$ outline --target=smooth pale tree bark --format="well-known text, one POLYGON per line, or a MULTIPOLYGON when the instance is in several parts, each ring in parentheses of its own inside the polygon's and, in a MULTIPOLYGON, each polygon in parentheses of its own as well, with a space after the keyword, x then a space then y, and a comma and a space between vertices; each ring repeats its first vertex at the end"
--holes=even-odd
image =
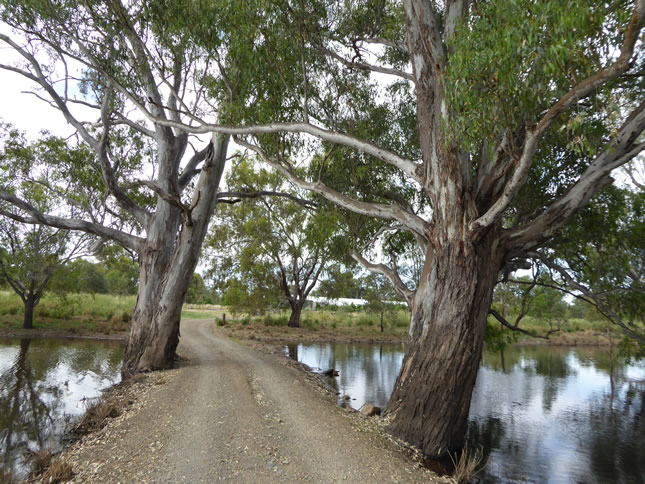
POLYGON ((494 134, 498 144, 490 151, 485 145, 481 153, 465 152, 447 137, 451 119, 444 84, 444 75, 449 64, 453 36, 458 35, 457 24, 468 14, 471 2, 464 0, 444 1, 443 21, 439 19, 435 1, 404 0, 405 30, 416 100, 416 125, 422 157, 421 163, 405 159, 366 141, 305 123, 279 123, 239 128, 204 124, 196 130, 211 130, 235 135, 238 143, 251 150, 298 186, 313 191, 330 201, 359 214, 389 220, 412 233, 426 254, 425 268, 416 290, 408 289, 393 266, 371 263, 358 254, 352 256, 366 268, 386 276, 408 303, 412 312, 410 332, 402 369, 386 412, 391 416, 390 432, 418 446, 428 457, 443 458, 461 448, 464 442, 467 418, 483 345, 485 325, 499 271, 510 270, 533 249, 546 242, 603 187, 612 182, 611 171, 628 162, 645 148, 640 138, 645 126, 645 103, 634 102, 609 141, 590 159, 579 160, 585 167, 564 193, 549 202, 543 212, 517 225, 503 226, 503 217, 527 181, 541 141, 557 120, 580 101, 627 72, 631 67, 639 34, 645 21, 643 2, 636 2, 618 56, 586 78, 572 80, 568 91, 533 119, 522 120, 523 125, 504 128, 494 134), (267 152, 259 141, 250 140, 251 135, 298 131, 371 155, 403 172, 410 183, 418 184, 429 201, 431 215, 413 211, 400 204, 384 204, 357 200, 322 183, 298 178, 277 155, 267 152))
POLYGON ((0 213, 22 223, 47 225, 64 229, 82 231, 116 243, 138 254, 140 268, 139 288, 122 370, 124 375, 167 368, 173 363, 180 333, 179 328, 181 309, 197 263, 210 218, 218 201, 218 188, 225 165, 229 136, 213 134, 209 146, 186 157, 190 131, 166 126, 164 122, 182 123, 201 111, 216 116, 222 103, 229 102, 235 90, 231 88, 216 103, 205 99, 204 77, 226 77, 225 52, 209 52, 165 34, 165 29, 184 19, 173 19, 170 8, 159 11, 149 4, 113 2, 79 5, 77 10, 60 9, 50 1, 15 6, 0 2, 3 20, 21 34, 0 32, 0 42, 22 59, 20 64, 0 64, 0 69, 16 74, 40 89, 40 93, 76 131, 79 138, 91 151, 86 163, 91 165, 92 180, 70 180, 70 183, 94 185, 100 177, 100 200, 83 200, 90 208, 86 210, 73 193, 67 198, 75 209, 74 216, 46 213, 18 196, 10 186, 0 186, 0 213), (77 84, 76 74, 68 71, 69 64, 79 64, 87 75, 89 96, 79 99, 68 96, 68 83, 77 84), (77 118, 77 105, 85 109, 83 116, 94 116, 94 123, 77 118), (141 122, 141 115, 149 115, 162 122, 141 122), (52 53, 51 57, 41 56, 43 49, 52 53), (58 71, 49 66, 59 61, 58 71), (32 24, 24 18, 37 19, 32 24))

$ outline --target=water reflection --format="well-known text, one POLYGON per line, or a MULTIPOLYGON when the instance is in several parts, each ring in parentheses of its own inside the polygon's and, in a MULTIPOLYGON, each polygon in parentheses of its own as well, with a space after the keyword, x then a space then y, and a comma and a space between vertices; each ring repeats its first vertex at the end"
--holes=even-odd
POLYGON ((329 384, 339 395, 339 404, 344 405, 350 405, 358 410, 366 401, 384 408, 393 389, 403 357, 402 345, 341 344, 298 345, 288 345, 287 350, 289 356, 308 365, 315 371, 337 370, 339 375, 327 380, 329 384))
MULTIPOLYGON (((469 426, 469 441, 472 446, 481 446, 489 463, 480 479, 484 482, 645 482, 645 426, 642 421, 645 402, 645 363, 613 362, 606 350, 595 348, 509 347, 502 353, 485 353, 473 395, 469 426)), ((285 349, 288 354, 315 369, 324 370, 334 368, 340 371, 340 376, 328 380, 340 393, 341 400, 346 394, 353 398, 347 402, 356 409, 366 401, 384 407, 393 387, 403 358, 403 348, 395 346, 328 344, 324 345, 294 345, 285 349)))
POLYGON ((26 455, 44 448, 59 449, 61 439, 70 420, 84 411, 86 399, 98 396, 101 389, 118 382, 120 366, 123 352, 120 343, 91 341, 36 339, 0 339, 0 456, 0 480, 23 479, 27 474, 26 455))

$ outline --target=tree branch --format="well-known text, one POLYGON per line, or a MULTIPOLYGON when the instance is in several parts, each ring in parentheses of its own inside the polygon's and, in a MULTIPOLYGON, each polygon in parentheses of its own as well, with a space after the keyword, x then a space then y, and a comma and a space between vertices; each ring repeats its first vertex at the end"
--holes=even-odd
POLYGON ((31 224, 40 224, 67 230, 77 230, 81 231, 114 241, 120 245, 139 253, 143 245, 144 239, 98 224, 76 219, 66 219, 61 217, 44 214, 27 202, 22 200, 0 188, 0 200, 3 200, 31 215, 27 217, 1 209, 0 214, 22 223, 31 224))
POLYGON ((392 68, 382 66, 378 66, 362 62, 349 61, 340 55, 327 48, 320 49, 326 54, 337 60, 347 67, 359 70, 381 73, 398 77, 414 82, 414 78, 413 75, 407 72, 392 68))
POLYGON ((565 268, 559 265, 537 252, 527 254, 531 257, 538 260, 550 269, 556 271, 562 278, 565 284, 585 295, 589 299, 593 301, 593 305, 613 323, 620 327, 624 334, 636 340, 641 344, 645 345, 645 334, 636 332, 623 322, 621 317, 602 302, 592 290, 574 279, 565 268))
POLYGON ((500 217, 515 197, 525 182, 534 158, 539 142, 546 131, 550 128, 557 118, 561 114, 578 101, 594 92, 598 88, 627 71, 630 67, 630 63, 640 31, 645 23, 645 8, 637 6, 628 25, 620 55, 615 62, 575 85, 557 103, 553 105, 536 125, 527 127, 527 132, 521 154, 514 162, 516 168, 498 200, 490 207, 486 213, 470 223, 470 229, 474 230, 478 227, 487 227, 500 217))
POLYGON ((384 264, 375 264, 370 262, 363 257, 356 251, 353 250, 350 253, 353 259, 357 261, 361 266, 370 271, 385 276, 392 284, 397 292, 402 296, 409 306, 411 306, 416 292, 409 289, 403 282, 397 272, 384 264))
POLYGON ((615 137, 596 158, 572 187, 559 199, 554 202, 538 217, 532 222, 513 231, 510 236, 509 241, 514 252, 520 253, 535 247, 552 236, 571 216, 587 204, 592 197, 601 189, 613 181, 610 176, 612 170, 628 162, 645 149, 645 142, 634 144, 645 129, 645 102, 643 102, 631 115, 615 137))
POLYGON ((205 148, 200 151, 194 153, 186 165, 182 173, 179 177, 178 182, 179 191, 183 191, 191 180, 195 176, 199 173, 197 166, 205 159, 209 148, 209 144, 205 148))
POLYGON ((279 133, 283 132, 308 134, 330 142, 354 148, 398 168, 414 181, 421 184, 417 171, 422 166, 414 161, 399 156, 383 148, 377 146, 367 141, 345 134, 324 129, 308 123, 272 123, 263 125, 245 126, 227 126, 216 124, 203 123, 197 126, 193 126, 163 118, 156 117, 137 100, 128 94, 124 93, 150 121, 156 124, 173 127, 186 132, 195 134, 214 133, 221 133, 236 136, 279 133))
POLYGON ((318 207, 315 202, 297 197, 288 193, 273 191, 256 191, 254 192, 221 192, 217 194, 217 198, 218 202, 233 204, 238 203, 244 199, 255 199, 266 196, 286 198, 306 208, 311 209, 318 207))
POLYGON ((236 137, 237 143, 255 152, 267 163, 286 177, 297 186, 306 190, 312 191, 337 204, 354 212, 359 214, 398 221, 408 229, 419 234, 420 236, 425 237, 426 223, 423 219, 400 208, 401 207, 357 201, 339 192, 333 190, 325 185, 321 182, 308 182, 299 178, 293 174, 291 170, 275 160, 268 157, 261 148, 236 137))
POLYGON ((355 42, 363 42, 371 44, 377 44, 382 45, 396 49, 403 53, 407 54, 408 52, 407 48, 404 43, 399 42, 383 38, 375 37, 362 37, 353 39, 351 39, 355 42))
POLYGON ((523 329, 510 323, 498 312, 490 307, 489 314, 493 316, 504 326, 513 331, 519 332, 526 335, 537 338, 548 339, 550 335, 560 330, 549 330, 546 335, 542 336, 523 329))

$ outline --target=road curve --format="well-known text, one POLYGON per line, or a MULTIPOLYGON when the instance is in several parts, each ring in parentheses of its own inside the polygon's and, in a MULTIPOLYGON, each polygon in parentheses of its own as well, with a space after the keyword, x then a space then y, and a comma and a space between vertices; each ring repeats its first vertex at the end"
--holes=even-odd
POLYGON ((263 354, 213 333, 211 320, 185 320, 182 324, 179 352, 189 358, 190 363, 182 368, 165 384, 151 389, 144 406, 132 416, 115 423, 103 439, 99 438, 78 452, 77 460, 84 463, 85 472, 77 476, 78 482, 167 482, 208 483, 220 481, 257 483, 276 482, 446 482, 417 467, 384 438, 373 432, 361 432, 346 413, 308 383, 303 372, 280 362, 279 356, 263 354))

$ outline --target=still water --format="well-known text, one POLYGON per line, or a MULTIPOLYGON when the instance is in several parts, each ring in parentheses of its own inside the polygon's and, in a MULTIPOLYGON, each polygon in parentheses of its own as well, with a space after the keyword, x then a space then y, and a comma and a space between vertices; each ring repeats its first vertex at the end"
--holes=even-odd
POLYGON ((25 478, 28 471, 28 457, 30 453, 45 448, 60 449, 62 439, 70 423, 85 411, 88 404, 104 389, 120 381, 120 367, 124 349, 119 342, 63 339, 0 339, 0 481, 25 478))
MULTIPOLYGON (((604 483, 615 482, 636 483, 645 482, 645 362, 611 361, 607 350, 596 348, 561 348, 535 346, 507 348, 503 354, 485 352, 472 399, 469 428, 469 445, 483 449, 487 465, 479 476, 481 482, 565 482, 604 483)), ((339 376, 328 380, 339 394, 339 403, 359 408, 367 401, 383 408, 386 404, 397 377, 403 357, 402 346, 384 345, 334 344, 307 345, 288 345, 285 350, 289 355, 313 368, 324 371, 333 368, 339 371, 339 376)))

